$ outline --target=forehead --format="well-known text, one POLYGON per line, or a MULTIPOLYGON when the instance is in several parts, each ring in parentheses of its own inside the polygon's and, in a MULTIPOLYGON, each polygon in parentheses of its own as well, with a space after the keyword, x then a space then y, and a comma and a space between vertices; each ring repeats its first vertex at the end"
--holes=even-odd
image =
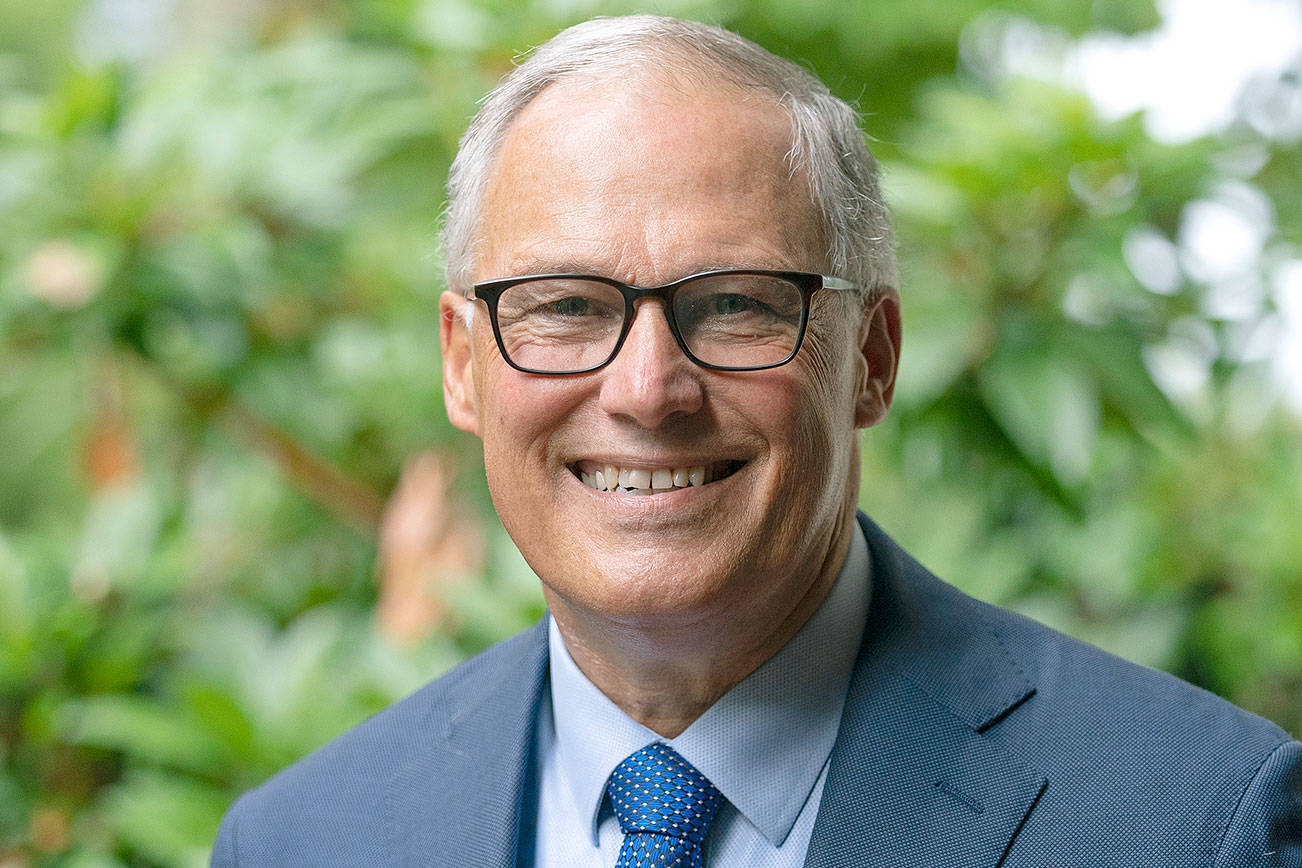
POLYGON ((565 81, 551 86, 525 108, 509 128, 490 177, 483 203, 476 280, 566 265, 556 270, 594 270, 634 281, 666 280, 705 267, 741 266, 819 269, 824 260, 821 232, 804 175, 792 173, 788 157, 794 137, 788 112, 768 95, 729 86, 710 87, 634 74, 630 79, 613 82, 565 81))

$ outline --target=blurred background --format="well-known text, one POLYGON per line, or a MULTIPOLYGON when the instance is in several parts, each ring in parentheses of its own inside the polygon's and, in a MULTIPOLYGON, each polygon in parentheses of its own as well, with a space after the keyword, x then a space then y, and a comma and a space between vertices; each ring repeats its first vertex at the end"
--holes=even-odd
POLYGON ((450 429, 441 406, 436 300, 443 283, 435 241, 445 170, 476 101, 523 50, 589 15, 656 10, 720 23, 810 67, 864 112, 899 225, 905 336, 897 403, 887 423, 864 434, 863 506, 928 566, 969 592, 1201 685, 1302 734, 1302 12, 1294 1, 985 0, 667 0, 637 4, 612 0, 0 0, 0 866, 201 866, 223 809, 235 795, 468 655, 538 619, 542 597, 490 509, 477 442, 450 429))

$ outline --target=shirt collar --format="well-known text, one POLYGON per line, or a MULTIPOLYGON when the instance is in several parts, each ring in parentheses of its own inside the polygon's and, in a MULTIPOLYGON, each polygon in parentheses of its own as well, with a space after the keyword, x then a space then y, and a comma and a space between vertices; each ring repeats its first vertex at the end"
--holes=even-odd
POLYGON ((668 741, 630 718, 585 677, 570 656, 554 620, 549 623, 550 682, 558 764, 579 816, 589 821, 588 832, 595 847, 605 785, 615 766, 630 754, 653 741, 665 741, 707 777, 728 801, 775 846, 783 844, 830 755, 867 615, 870 594, 869 557, 863 533, 855 523, 846 559, 828 596, 797 634, 779 651, 726 694, 676 738, 668 741))

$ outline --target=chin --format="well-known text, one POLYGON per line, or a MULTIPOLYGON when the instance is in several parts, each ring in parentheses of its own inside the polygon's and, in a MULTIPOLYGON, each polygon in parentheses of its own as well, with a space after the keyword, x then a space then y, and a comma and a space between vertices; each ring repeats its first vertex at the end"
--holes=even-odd
POLYGON ((661 557, 628 563, 622 566, 616 563, 609 563, 583 570, 583 583, 572 587, 546 582, 551 592, 563 598, 568 606, 602 618, 629 623, 657 620, 695 622, 734 603, 741 596, 737 587, 740 580, 734 569, 704 570, 701 564, 661 557))

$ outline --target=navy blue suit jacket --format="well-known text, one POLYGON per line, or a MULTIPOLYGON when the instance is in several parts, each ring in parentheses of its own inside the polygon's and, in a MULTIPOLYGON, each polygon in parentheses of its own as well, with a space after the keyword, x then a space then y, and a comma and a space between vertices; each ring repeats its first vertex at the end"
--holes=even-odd
MULTIPOLYGON (((806 866, 906 866, 910 868, 1062 868, 1181 868, 1302 867, 1302 746, 1272 724, 1168 675, 1129 663, 1016 615, 975 601, 932 576, 862 515, 872 557, 874 586, 869 620, 851 684, 806 862, 806 866)), ((472 659, 239 798, 224 820, 213 854, 214 866, 429 866, 506 868, 531 861, 534 723, 546 675, 546 630, 540 625, 472 659)))

